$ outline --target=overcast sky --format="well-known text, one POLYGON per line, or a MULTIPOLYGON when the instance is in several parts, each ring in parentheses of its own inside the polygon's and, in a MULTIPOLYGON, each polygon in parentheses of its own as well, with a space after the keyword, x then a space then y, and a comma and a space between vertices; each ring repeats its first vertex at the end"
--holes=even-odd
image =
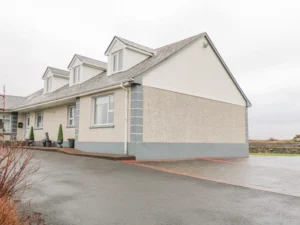
POLYGON ((25 96, 42 87, 42 76, 47 66, 51 66, 66 69, 74 54, 76 53, 101 60, 107 60, 103 53, 115 34, 136 42, 154 48, 206 31, 209 35, 242 88, 254 106, 249 109, 249 116, 250 138, 291 138, 295 134, 300 132, 300 33, 299 27, 300 21, 300 4, 297 0, 293 1, 259 0, 244 1, 216 0, 184 0, 180 1, 154 0, 149 1, 135 0, 71 0, 53 0, 49 1, 35 0, 6 1, 2 0, 0 10, 0 85, 6 84, 8 94, 25 96))

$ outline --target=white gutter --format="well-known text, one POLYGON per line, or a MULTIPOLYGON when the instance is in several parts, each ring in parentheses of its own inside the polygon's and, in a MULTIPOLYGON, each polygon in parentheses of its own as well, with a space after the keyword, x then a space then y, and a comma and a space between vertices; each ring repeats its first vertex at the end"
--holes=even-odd
MULTIPOLYGON (((97 93, 114 89, 119 88, 120 88, 120 83, 121 82, 116 82, 116 85, 107 87, 108 88, 103 88, 88 92, 87 92, 80 94, 74 95, 66 98, 62 98, 57 100, 50 101, 43 103, 38 104, 29 106, 28 107, 20 108, 11 109, 11 111, 19 111, 24 110, 41 106, 44 106, 52 103, 56 103, 62 101, 70 100, 75 98, 78 97, 82 97, 88 95, 94 94, 97 93)), ((128 86, 129 85, 129 81, 123 81, 121 84, 128 86)))
POLYGON ((128 138, 128 92, 129 90, 125 88, 123 83, 121 83, 120 86, 125 92, 124 102, 125 106, 125 110, 124 113, 125 117, 124 122, 125 123, 124 126, 124 154, 127 155, 128 155, 128 150, 127 146, 128 138))

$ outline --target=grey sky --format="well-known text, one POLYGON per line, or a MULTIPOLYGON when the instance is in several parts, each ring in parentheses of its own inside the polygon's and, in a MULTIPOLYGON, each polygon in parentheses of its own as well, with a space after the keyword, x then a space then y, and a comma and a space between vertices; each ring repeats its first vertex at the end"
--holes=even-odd
POLYGON ((209 35, 253 105, 249 110, 250 138, 290 138, 295 134, 300 132, 300 105, 299 98, 300 90, 299 86, 300 80, 300 36, 299 27, 300 21, 299 4, 295 1, 254 0, 250 1, 194 0, 171 1, 155 0, 148 1, 134 0, 112 0, 108 1, 92 0, 81 1, 77 0, 55 0, 49 1, 37 0, 1 1, 0 16, 0 64, 1 68, 0 85, 6 84, 7 93, 15 95, 27 95, 41 88, 43 83, 41 78, 47 66, 51 66, 66 69, 75 52, 76 53, 101 60, 106 60, 104 53, 114 34, 136 42, 154 48, 206 31, 209 35))

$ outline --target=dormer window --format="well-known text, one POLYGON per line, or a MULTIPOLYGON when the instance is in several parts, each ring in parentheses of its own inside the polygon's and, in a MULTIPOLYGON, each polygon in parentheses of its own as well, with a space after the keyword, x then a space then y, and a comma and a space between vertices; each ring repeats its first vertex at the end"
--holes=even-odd
POLYGON ((117 72, 122 70, 123 68, 123 50, 121 50, 117 52, 112 54, 113 62, 113 72, 117 72))
POLYGON ((80 66, 76 67, 73 69, 73 84, 76 84, 80 82, 80 66))
POLYGON ((46 92, 50 92, 52 88, 52 77, 50 77, 46 79, 46 92))

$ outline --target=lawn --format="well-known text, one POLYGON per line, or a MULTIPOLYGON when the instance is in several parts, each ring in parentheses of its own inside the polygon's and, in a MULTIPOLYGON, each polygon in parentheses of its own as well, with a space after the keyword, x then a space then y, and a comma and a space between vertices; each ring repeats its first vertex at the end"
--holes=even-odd
POLYGON ((249 153, 250 155, 259 156, 289 156, 287 157, 292 156, 300 156, 300 154, 288 154, 274 153, 249 153))

